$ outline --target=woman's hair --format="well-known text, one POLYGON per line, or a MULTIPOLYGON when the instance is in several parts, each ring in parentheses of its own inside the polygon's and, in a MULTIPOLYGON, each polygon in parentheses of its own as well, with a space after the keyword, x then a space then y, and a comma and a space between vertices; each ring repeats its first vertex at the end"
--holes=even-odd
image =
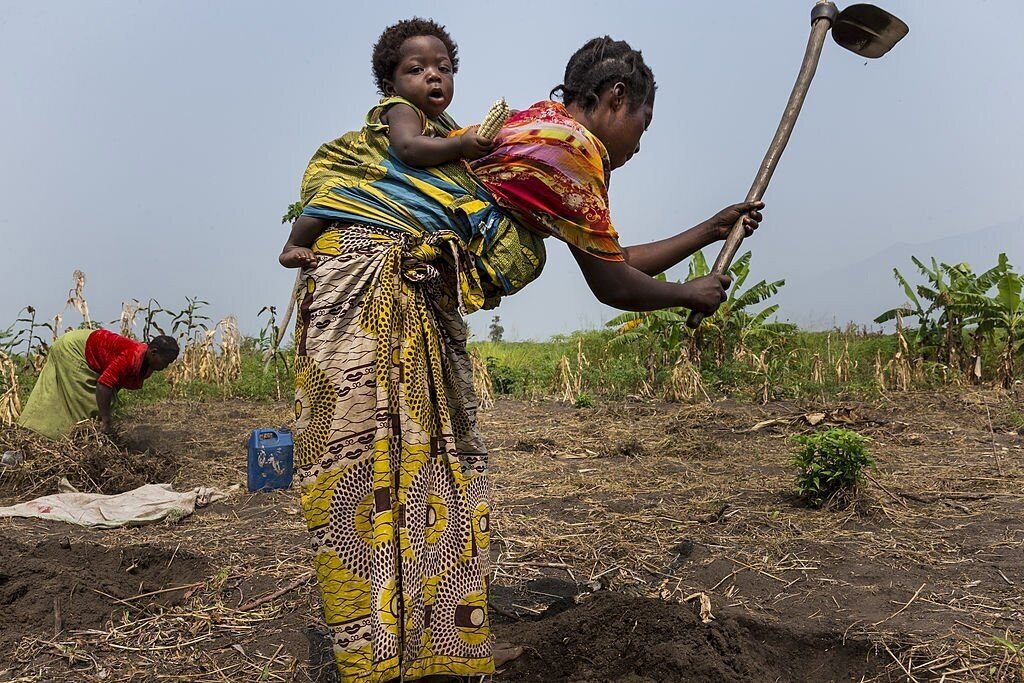
POLYGON ((608 35, 590 40, 574 53, 567 63, 563 83, 555 87, 550 93, 551 97, 559 96, 565 105, 576 103, 587 112, 596 106, 603 91, 619 81, 626 85, 631 110, 653 100, 656 85, 652 71, 646 64, 640 51, 632 49, 628 42, 612 40, 608 35))
POLYGON ((154 338, 148 342, 148 348, 156 351, 158 355, 171 361, 175 360, 179 353, 179 346, 177 341, 172 337, 165 335, 161 335, 154 338))
POLYGON ((379 93, 385 95, 384 81, 392 79, 396 68, 401 60, 400 54, 401 46, 407 39, 420 36, 432 36, 438 38, 447 49, 452 65, 452 73, 458 73, 458 47, 444 27, 429 19, 414 18, 409 20, 404 20, 387 27, 382 33, 374 46, 372 60, 373 73, 379 93))

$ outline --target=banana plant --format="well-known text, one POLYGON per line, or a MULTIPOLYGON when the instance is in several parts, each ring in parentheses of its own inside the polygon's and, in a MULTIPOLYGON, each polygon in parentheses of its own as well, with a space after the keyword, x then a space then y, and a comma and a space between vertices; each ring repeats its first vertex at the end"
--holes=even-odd
POLYGON ((938 262, 933 256, 930 267, 913 255, 911 259, 927 282, 913 287, 898 269, 893 269, 894 276, 903 288, 908 300, 904 305, 888 310, 875 318, 875 323, 884 323, 892 320, 898 315, 917 318, 917 326, 911 337, 922 354, 944 362, 949 366, 958 367, 963 356, 963 332, 965 325, 965 298, 976 291, 980 284, 967 263, 952 265, 938 262))
MULTIPOLYGON (((659 369, 671 366, 679 355, 683 343, 689 339, 689 332, 686 326, 685 309, 676 308, 641 312, 627 311, 615 317, 605 324, 610 327, 616 327, 616 335, 607 343, 611 350, 630 350, 638 354, 646 352, 647 358, 645 364, 649 381, 653 383, 659 369)), ((661 281, 667 281, 663 273, 655 277, 661 281)))
POLYGON ((998 258, 997 266, 983 276, 987 280, 992 280, 996 291, 992 297, 977 293, 970 294, 967 299, 977 310, 976 318, 978 334, 987 335, 995 343, 1001 343, 1002 349, 1000 354, 999 379, 1002 385, 1008 389, 1013 383, 1015 378, 1014 366, 1017 357, 1024 352, 1024 299, 1021 294, 1024 287, 1024 275, 1015 273, 1005 254, 1001 253, 998 258))
POLYGON ((947 289, 942 270, 932 258, 934 268, 930 269, 913 255, 911 259, 928 280, 931 286, 918 285, 915 289, 897 268, 893 269, 894 276, 903 288, 908 300, 902 305, 884 312, 874 319, 879 324, 891 321, 899 315, 905 319, 909 317, 917 318, 917 325, 911 336, 915 346, 923 353, 931 352, 937 355, 943 337, 942 329, 933 315, 940 306, 939 301, 940 293, 947 289), (928 303, 927 307, 922 303, 922 299, 928 303))
MULTIPOLYGON (((784 284, 784 280, 769 282, 762 280, 744 290, 750 271, 751 252, 748 251, 734 261, 729 271, 733 281, 728 298, 714 314, 705 319, 696 334, 684 325, 689 311, 683 307, 656 311, 623 313, 606 324, 617 327, 617 334, 609 344, 615 346, 631 346, 643 341, 654 340, 661 353, 662 367, 675 360, 683 343, 689 342, 695 346, 693 357, 698 359, 701 339, 711 339, 714 344, 716 359, 720 365, 724 361, 728 347, 739 348, 762 336, 779 333, 765 321, 778 310, 778 305, 771 305, 755 313, 749 312, 750 308, 774 296, 784 284)), ((687 280, 708 275, 711 270, 702 252, 698 251, 690 260, 687 280)))
MULTIPOLYGON (((705 336, 713 340, 717 364, 723 363, 730 345, 734 351, 746 348, 755 340, 777 335, 779 330, 765 322, 780 306, 773 304, 756 313, 747 310, 774 296, 785 283, 785 279, 769 282, 763 279, 744 290, 743 287, 749 277, 752 254, 748 251, 735 260, 729 270, 733 282, 728 292, 728 297, 713 315, 705 319, 705 336)), ((711 270, 702 252, 697 252, 690 261, 688 279, 708 275, 711 270)))

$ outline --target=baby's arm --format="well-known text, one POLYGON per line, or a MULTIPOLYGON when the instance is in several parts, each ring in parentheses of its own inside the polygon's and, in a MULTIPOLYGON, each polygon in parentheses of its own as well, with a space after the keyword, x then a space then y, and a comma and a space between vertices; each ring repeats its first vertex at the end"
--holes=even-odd
POLYGON ((310 248, 318 237, 331 223, 327 220, 305 216, 301 216, 294 221, 288 240, 279 256, 279 263, 286 268, 314 267, 318 264, 316 257, 310 248))
POLYGON ((401 161, 413 167, 430 167, 462 159, 477 159, 488 153, 493 146, 493 142, 476 134, 475 126, 461 135, 445 138, 438 138, 422 135, 422 124, 419 114, 410 106, 403 104, 396 104, 387 110, 388 133, 392 149, 401 161))

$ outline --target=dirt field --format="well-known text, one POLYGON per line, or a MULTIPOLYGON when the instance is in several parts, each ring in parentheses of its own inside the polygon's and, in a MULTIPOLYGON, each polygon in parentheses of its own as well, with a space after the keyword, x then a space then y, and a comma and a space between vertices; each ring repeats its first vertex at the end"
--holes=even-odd
MULTIPOLYGON (((686 405, 632 402, 576 410, 554 402, 500 402, 482 418, 495 472, 496 575, 491 610, 499 638, 525 645, 526 653, 495 678, 510 683, 529 681, 1020 681, 1023 659, 995 639, 1024 640, 1024 441, 1018 435, 1021 401, 1003 394, 967 391, 955 394, 900 395, 871 404, 686 405), (840 511, 808 510, 793 496, 789 438, 820 419, 870 435, 878 466, 856 507, 840 511)), ((109 531, 89 531, 59 523, 0 519, 0 681, 331 681, 318 624, 318 603, 296 491, 253 495, 244 492, 244 443, 250 428, 284 423, 289 406, 228 401, 219 403, 172 403, 144 408, 122 422, 124 454, 99 450, 84 464, 82 455, 32 450, 22 472, 0 472, 0 504, 53 492, 62 472, 76 485, 113 492, 149 481, 173 481, 178 490, 207 484, 231 491, 231 497, 178 522, 109 531)), ((17 435, 8 431, 0 441, 6 447, 17 435)))

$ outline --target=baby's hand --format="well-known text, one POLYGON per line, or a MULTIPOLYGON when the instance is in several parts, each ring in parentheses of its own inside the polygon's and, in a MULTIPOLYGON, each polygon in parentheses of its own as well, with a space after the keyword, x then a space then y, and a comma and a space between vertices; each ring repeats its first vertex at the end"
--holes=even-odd
POLYGON ((318 265, 318 260, 314 253, 308 248, 292 246, 293 247, 286 247, 279 256, 279 261, 281 265, 287 268, 312 268, 318 265))
POLYGON ((478 159, 486 155, 492 151, 494 142, 477 134, 478 126, 473 126, 464 133, 459 136, 460 148, 460 154, 462 158, 472 160, 478 159))

